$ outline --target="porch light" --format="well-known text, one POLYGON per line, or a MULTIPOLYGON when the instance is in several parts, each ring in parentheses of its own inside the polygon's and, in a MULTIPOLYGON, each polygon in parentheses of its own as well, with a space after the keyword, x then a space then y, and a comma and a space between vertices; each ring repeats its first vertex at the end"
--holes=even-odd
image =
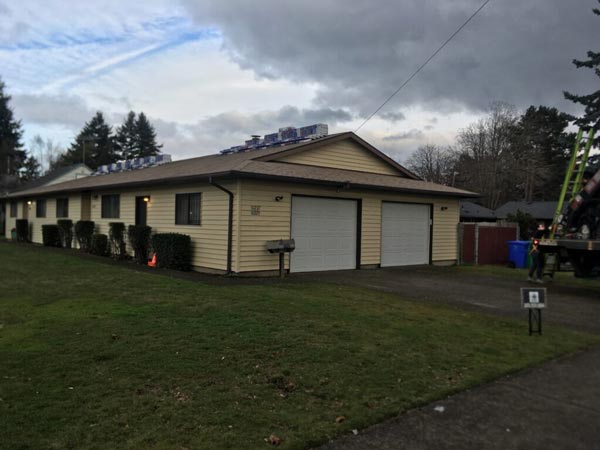
POLYGON ((29 199, 27 202, 27 205, 31 205, 32 203, 31 199, 30 201, 29 199))
POLYGON ((144 202, 147 203, 150 201, 150 196, 144 196, 143 199, 144 202))

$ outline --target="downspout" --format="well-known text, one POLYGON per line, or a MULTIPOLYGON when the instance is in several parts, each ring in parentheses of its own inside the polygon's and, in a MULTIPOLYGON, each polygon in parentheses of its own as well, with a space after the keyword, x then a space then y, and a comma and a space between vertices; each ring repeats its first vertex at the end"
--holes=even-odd
POLYGON ((227 255, 227 275, 230 275, 232 272, 232 246, 233 224, 233 216, 234 198, 234 194, 230 191, 224 187, 214 182, 212 177, 209 177, 208 181, 210 185, 211 185, 219 189, 228 194, 229 198, 228 232, 227 255))

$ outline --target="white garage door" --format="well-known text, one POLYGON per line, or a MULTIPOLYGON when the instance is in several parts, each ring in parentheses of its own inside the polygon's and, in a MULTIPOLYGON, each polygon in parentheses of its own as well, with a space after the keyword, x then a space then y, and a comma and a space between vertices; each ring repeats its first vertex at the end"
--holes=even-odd
POLYGON ((347 269, 356 269, 357 219, 357 202, 353 200, 344 200, 294 196, 292 200, 292 221, 291 236, 295 240, 296 248, 291 255, 291 263, 290 267, 292 272, 300 272, 347 269))
POLYGON ((421 204, 407 204, 382 202, 382 233, 381 266, 393 266, 429 264, 430 231, 430 206, 421 204))

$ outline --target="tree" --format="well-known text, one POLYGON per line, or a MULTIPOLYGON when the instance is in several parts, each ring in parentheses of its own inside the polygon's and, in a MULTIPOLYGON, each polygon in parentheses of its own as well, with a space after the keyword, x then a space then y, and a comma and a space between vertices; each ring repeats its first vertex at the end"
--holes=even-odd
POLYGON ((29 151, 38 161, 41 167, 41 172, 45 173, 52 170, 58 166, 58 163, 64 151, 60 146, 56 144, 49 138, 43 139, 40 134, 34 136, 29 145, 29 151))
POLYGON ((40 177, 41 171, 41 167, 38 161, 35 156, 29 155, 26 160, 21 170, 20 177, 21 181, 26 182, 33 180, 40 177))
POLYGON ((8 186, 12 180, 15 181, 19 171, 25 159, 25 153, 22 149, 22 142, 21 144, 22 133, 21 122, 14 119, 13 112, 9 105, 11 97, 4 92, 5 85, 0 78, 0 186, 8 186))
MULTIPOLYGON (((565 98, 581 105, 584 106, 584 115, 581 117, 572 117, 576 125, 583 127, 594 127, 597 133, 594 142, 595 147, 600 145, 600 89, 587 95, 578 95, 565 91, 564 94, 565 98)), ((580 60, 574 59, 573 64, 578 68, 585 68, 594 69, 595 74, 600 78, 600 52, 595 52, 590 50, 587 53, 588 60, 580 60)), ((592 10, 594 14, 600 16, 600 9, 594 8, 592 10)))
POLYGON ((527 201, 542 200, 556 200, 559 194, 571 149, 574 140, 572 133, 567 133, 566 129, 569 124, 569 116, 553 108, 542 106, 530 106, 520 118, 515 130, 514 142, 512 148, 512 170, 515 189, 515 198, 527 201))
POLYGON ((487 117, 481 119, 475 123, 471 124, 459 132, 456 146, 453 150, 456 155, 456 184, 462 187, 482 194, 484 205, 491 209, 495 209, 514 195, 514 184, 511 160, 511 150, 514 140, 518 117, 514 106, 498 102, 490 106, 487 117))
POLYGON ((138 153, 137 149, 138 145, 136 113, 131 110, 126 117, 122 125, 116 129, 115 142, 116 150, 122 159, 131 159, 136 157, 138 153))
POLYGON ((158 154, 161 152, 162 144, 158 145, 156 141, 156 133, 153 126, 150 123, 143 112, 140 112, 136 122, 136 153, 135 157, 140 157, 153 156, 158 154))
POLYGON ((119 159, 118 155, 115 150, 114 137, 112 134, 112 128, 105 121, 102 112, 98 111, 94 117, 88 122, 86 122, 83 128, 79 133, 68 151, 62 155, 59 161, 59 166, 65 166, 85 162, 91 169, 95 169, 102 165, 114 163, 119 159))
POLYGON ((433 144, 428 144, 419 147, 406 161, 406 166, 414 173, 424 180, 440 184, 452 185, 454 180, 454 155, 450 149, 441 147, 433 144))

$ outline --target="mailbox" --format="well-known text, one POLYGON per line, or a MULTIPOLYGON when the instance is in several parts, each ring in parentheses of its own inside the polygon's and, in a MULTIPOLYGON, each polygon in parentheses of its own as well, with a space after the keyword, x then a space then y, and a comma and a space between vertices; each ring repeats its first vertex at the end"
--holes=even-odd
POLYGON ((295 243, 294 239, 288 239, 286 240, 279 240, 267 241, 266 245, 267 249, 270 253, 281 253, 290 252, 295 249, 295 243))
POLYGON ((275 253, 279 254, 279 265, 280 277, 283 278, 285 274, 284 263, 284 257, 285 253, 291 253, 295 248, 295 243, 294 239, 289 239, 285 240, 274 240, 266 242, 266 249, 271 253, 275 253))

